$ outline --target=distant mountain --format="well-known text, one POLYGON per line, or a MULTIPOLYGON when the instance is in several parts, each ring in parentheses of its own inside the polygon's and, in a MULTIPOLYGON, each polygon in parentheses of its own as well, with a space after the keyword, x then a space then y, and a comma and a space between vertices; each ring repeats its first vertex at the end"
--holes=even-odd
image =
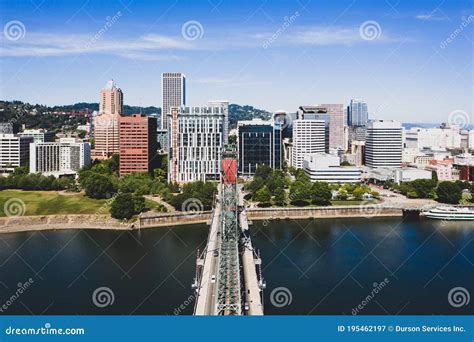
MULTIPOLYGON (((51 108, 54 111, 78 111, 87 109, 91 111, 96 111, 100 108, 98 103, 84 103, 82 102, 71 105, 56 106, 51 108)), ((155 113, 161 114, 161 108, 152 106, 146 107, 132 106, 128 105, 124 105, 124 114, 129 115, 139 113, 148 114, 146 115, 153 114, 157 114, 155 113)))
POLYGON ((254 108, 253 106, 247 105, 241 106, 237 104, 229 104, 229 124, 230 128, 236 128, 238 121, 246 120, 250 120, 254 118, 260 118, 266 120, 271 118, 272 113, 265 110, 254 108))
MULTIPOLYGON (((424 128, 437 128, 441 126, 441 123, 402 123, 402 126, 408 129, 415 127, 424 128)), ((469 130, 474 129, 474 125, 469 125, 465 127, 462 128, 469 130)))

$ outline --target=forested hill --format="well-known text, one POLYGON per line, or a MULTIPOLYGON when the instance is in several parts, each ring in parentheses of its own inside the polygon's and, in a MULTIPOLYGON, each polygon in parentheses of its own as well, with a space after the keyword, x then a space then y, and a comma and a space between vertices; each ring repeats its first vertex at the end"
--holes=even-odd
MULTIPOLYGON (((85 118, 81 116, 75 116, 73 117, 53 114, 59 112, 80 112, 86 110, 91 111, 98 110, 98 103, 87 103, 83 102, 70 105, 52 106, 51 107, 42 105, 25 103, 18 101, 0 101, 0 122, 8 122, 13 121, 17 123, 25 124, 27 128, 44 128, 49 130, 58 131, 64 127, 69 128, 85 123, 85 118)), ((250 120, 254 118, 270 119, 271 113, 267 111, 255 108, 249 105, 229 104, 229 122, 230 128, 236 128, 237 121, 246 120, 250 120)), ((144 107, 124 105, 124 112, 126 116, 135 113, 152 114, 156 113, 161 114, 161 108, 152 106, 144 107)))

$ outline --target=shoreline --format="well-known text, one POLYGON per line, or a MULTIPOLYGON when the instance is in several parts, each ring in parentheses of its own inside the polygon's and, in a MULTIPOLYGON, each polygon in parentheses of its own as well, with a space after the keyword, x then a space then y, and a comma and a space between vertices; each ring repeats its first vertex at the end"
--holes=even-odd
MULTIPOLYGON (((84 229, 123 230, 134 230, 163 227, 170 227, 182 225, 203 224, 210 224, 211 210, 197 213, 188 213, 178 212, 141 216, 135 222, 123 223, 106 215, 51 215, 8 217, 0 217, 0 234, 33 231, 84 229)), ((348 206, 288 208, 284 207, 252 208, 247 209, 248 217, 250 221, 268 221, 311 219, 319 218, 323 219, 344 218, 398 217, 403 217, 403 209, 386 208, 375 206, 348 206)))

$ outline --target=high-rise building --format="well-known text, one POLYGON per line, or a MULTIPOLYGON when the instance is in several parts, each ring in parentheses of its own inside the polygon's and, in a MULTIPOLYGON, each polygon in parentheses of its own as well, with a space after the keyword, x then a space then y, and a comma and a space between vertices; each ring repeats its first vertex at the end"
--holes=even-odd
POLYGON ((161 128, 166 130, 168 126, 167 122, 168 116, 170 112, 171 107, 180 107, 186 105, 186 87, 185 83, 186 79, 184 74, 180 73, 174 73, 169 72, 165 73, 162 73, 161 81, 162 97, 161 120, 161 128))
POLYGON ((20 136, 28 136, 33 137, 35 143, 48 142, 53 142, 55 139, 55 133, 53 132, 48 132, 47 130, 41 129, 37 129, 35 130, 32 129, 28 130, 22 130, 24 131, 17 134, 20 136))
POLYGON ((75 175, 83 167, 90 164, 91 156, 90 146, 88 142, 84 142, 71 138, 63 138, 56 142, 36 142, 30 144, 30 173, 41 173, 45 175, 52 175, 56 177, 63 175, 75 175))
POLYGON ((22 137, 15 134, 0 134, 0 174, 10 173, 14 171, 14 168, 27 165, 29 158, 29 144, 33 142, 33 137, 22 137))
POLYGON ((324 153, 326 149, 325 148, 325 120, 307 119, 298 119, 293 122, 293 143, 291 157, 292 158, 291 165, 296 168, 302 168, 304 157, 307 155, 317 153, 324 153))
POLYGON ((141 114, 134 114, 130 116, 122 116, 120 119, 120 129, 119 133, 120 141, 120 155, 119 171, 120 175, 141 172, 152 172, 156 164, 156 155, 158 146, 157 139, 157 122, 156 118, 151 117, 141 114))
POLYGON ((218 180, 220 176, 221 166, 221 151, 224 145, 224 109, 219 107, 172 107, 171 112, 168 116, 169 148, 168 163, 168 181, 181 183, 192 181, 197 181, 218 180))
POLYGON ((384 167, 389 168, 400 167, 402 162, 402 127, 400 123, 395 121, 385 121, 381 120, 379 121, 370 122, 367 127, 367 131, 365 147, 365 160, 367 167, 376 168, 384 167))
POLYGON ((366 126, 368 119, 368 110, 367 103, 361 100, 351 99, 349 106, 347 108, 347 125, 355 127, 366 126))
POLYGON ((100 92, 100 100, 99 113, 93 117, 93 132, 95 140, 95 146, 92 152, 92 159, 105 159, 109 158, 114 154, 119 154, 119 119, 123 112, 123 94, 121 90, 117 88, 113 80, 110 80, 100 92))
POLYGON ((238 134, 239 167, 238 170, 239 174, 246 176, 254 175, 258 165, 267 165, 274 169, 281 169, 282 165, 282 132, 280 123, 273 121, 266 121, 259 119, 255 119, 248 121, 239 121, 237 126, 238 134))
POLYGON ((223 109, 224 113, 224 128, 223 132, 224 136, 224 144, 227 144, 228 140, 229 132, 229 102, 226 100, 211 100, 207 102, 208 107, 218 107, 223 109))
POLYGON ((297 113, 297 118, 307 120, 323 120, 325 123, 325 127, 326 143, 325 148, 326 152, 333 150, 344 150, 345 145, 344 132, 344 110, 342 104, 318 104, 320 105, 308 106, 300 106, 297 113))
POLYGON ((123 94, 120 88, 118 88, 113 80, 109 80, 106 85, 100 92, 100 98, 99 113, 114 114, 123 115, 123 94))

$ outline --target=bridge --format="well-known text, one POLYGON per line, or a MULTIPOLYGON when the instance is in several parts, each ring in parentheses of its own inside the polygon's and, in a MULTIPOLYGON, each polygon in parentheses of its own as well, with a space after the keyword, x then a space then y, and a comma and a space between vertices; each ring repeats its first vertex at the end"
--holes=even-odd
POLYGON ((234 147, 227 147, 222 156, 222 172, 216 201, 212 215, 210 230, 206 247, 201 255, 198 255, 196 263, 196 275, 193 287, 196 292, 194 315, 263 315, 263 305, 262 292, 265 286, 261 272, 261 259, 252 246, 248 225, 247 215, 243 201, 242 190, 237 183, 237 154, 234 147))

